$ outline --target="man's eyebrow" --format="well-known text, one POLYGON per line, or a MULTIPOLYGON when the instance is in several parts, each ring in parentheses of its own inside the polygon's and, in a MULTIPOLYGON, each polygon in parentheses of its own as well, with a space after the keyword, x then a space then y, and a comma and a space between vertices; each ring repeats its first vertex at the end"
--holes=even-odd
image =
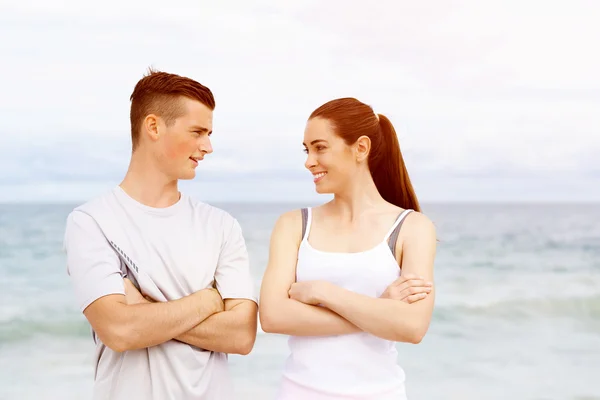
POLYGON ((190 129, 194 131, 209 132, 208 129, 198 125, 195 125, 190 128, 190 129))

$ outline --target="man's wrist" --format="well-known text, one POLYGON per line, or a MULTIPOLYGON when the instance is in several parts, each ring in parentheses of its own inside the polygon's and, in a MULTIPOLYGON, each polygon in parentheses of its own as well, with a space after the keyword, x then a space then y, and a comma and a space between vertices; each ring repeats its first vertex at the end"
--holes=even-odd
POLYGON ((196 297, 195 301, 197 305, 198 312, 203 316, 210 315, 214 314, 223 310, 223 303, 217 290, 212 288, 207 288, 194 293, 198 297, 196 297), (218 295, 219 299, 215 299, 218 295))

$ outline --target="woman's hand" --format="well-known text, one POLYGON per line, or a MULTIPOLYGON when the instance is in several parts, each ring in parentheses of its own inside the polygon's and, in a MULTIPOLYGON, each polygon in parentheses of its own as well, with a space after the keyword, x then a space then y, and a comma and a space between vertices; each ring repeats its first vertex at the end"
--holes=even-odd
MULTIPOLYGON (((386 288, 385 292, 379 297, 402 301, 409 304, 425 299, 432 289, 432 282, 427 282, 421 277, 413 274, 407 274, 401 276, 386 288)), ((321 301, 323 294, 327 289, 328 282, 315 280, 313 281, 305 281, 292 284, 288 293, 290 298, 303 303, 311 305, 318 305, 321 301)))
POLYGON ((327 288, 328 282, 323 281, 314 280, 316 281, 309 281, 297 282, 292 284, 288 293, 290 298, 297 301, 310 305, 317 305, 320 303, 321 295, 327 288))
POLYGON ((414 274, 407 274, 402 276, 388 286, 384 292, 380 297, 385 298, 403 301, 410 304, 426 298, 431 291, 432 287, 432 282, 427 282, 421 277, 414 274))

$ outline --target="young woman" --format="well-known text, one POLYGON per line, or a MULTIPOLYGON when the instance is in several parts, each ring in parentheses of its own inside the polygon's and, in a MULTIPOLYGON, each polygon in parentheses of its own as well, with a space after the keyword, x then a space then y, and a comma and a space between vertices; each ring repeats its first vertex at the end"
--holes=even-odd
POLYGON ((291 353, 285 366, 277 400, 358 399, 401 400, 406 398, 403 369, 398 365, 395 342, 419 343, 428 329, 434 304, 433 271, 436 243, 435 229, 431 221, 421 213, 400 150, 395 130, 386 116, 375 114, 371 107, 353 98, 344 98, 327 102, 312 113, 305 129, 304 146, 308 156, 305 165, 313 175, 317 192, 334 194, 333 200, 318 207, 293 211, 283 214, 276 223, 271 238, 269 261, 262 282, 259 315, 262 328, 266 332, 290 335, 289 344, 291 353))

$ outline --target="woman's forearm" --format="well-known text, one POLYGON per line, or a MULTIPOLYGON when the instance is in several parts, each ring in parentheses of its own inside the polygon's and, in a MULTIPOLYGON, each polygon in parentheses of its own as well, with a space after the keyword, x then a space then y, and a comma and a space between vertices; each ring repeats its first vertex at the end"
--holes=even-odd
POLYGON ((354 333, 361 331, 358 327, 339 315, 332 311, 323 307, 305 304, 295 300, 289 299, 282 299, 277 305, 273 305, 271 309, 267 308, 260 314, 260 320, 262 329, 266 332, 300 336, 321 336, 338 335, 354 333))
POLYGON ((355 293, 337 286, 329 284, 318 295, 318 300, 325 307, 338 314, 359 328, 359 329, 385 339, 400 342, 419 343, 428 329, 429 321, 427 314, 429 299, 412 304, 392 299, 375 298, 355 293))

